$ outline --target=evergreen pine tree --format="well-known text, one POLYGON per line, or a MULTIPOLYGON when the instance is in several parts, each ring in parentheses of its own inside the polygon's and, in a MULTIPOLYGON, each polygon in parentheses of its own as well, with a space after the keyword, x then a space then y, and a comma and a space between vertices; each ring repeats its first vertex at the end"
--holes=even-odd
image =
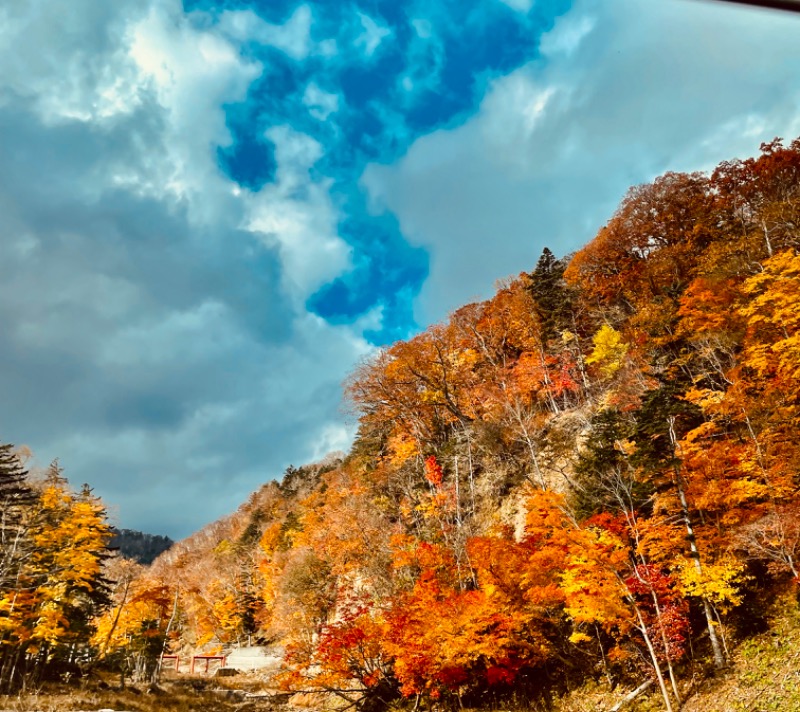
POLYGON ((580 453, 575 469, 576 490, 573 496, 575 508, 580 517, 584 518, 600 512, 618 512, 638 509, 645 506, 652 493, 652 487, 648 484, 637 480, 623 448, 623 442, 629 437, 630 425, 617 409, 607 408, 595 413, 591 422, 591 431, 580 453))
POLYGON ((572 328, 572 319, 574 303, 574 293, 566 284, 563 277, 566 267, 565 261, 557 259, 549 248, 545 247, 533 272, 529 275, 530 281, 528 288, 535 304, 535 310, 542 327, 542 335, 545 343, 558 336, 561 331, 572 328))
POLYGON ((7 589, 8 584, 16 578, 15 569, 22 555, 24 532, 25 509, 35 502, 35 494, 27 483, 27 474, 12 444, 1 444, 0 449, 0 594, 7 589))

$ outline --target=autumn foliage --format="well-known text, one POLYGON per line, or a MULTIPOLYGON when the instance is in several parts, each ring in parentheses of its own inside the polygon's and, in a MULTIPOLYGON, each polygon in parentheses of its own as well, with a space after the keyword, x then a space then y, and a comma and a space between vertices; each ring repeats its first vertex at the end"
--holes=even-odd
POLYGON ((56 462, 50 466, 44 479, 38 482, 30 482, 22 464, 22 455, 9 445, 0 446, 0 497, 2 501, 0 579, 0 692, 9 692, 23 685, 36 684, 49 666, 69 664, 87 652, 92 628, 89 620, 107 604, 107 587, 103 575, 103 563, 108 554, 106 547, 111 535, 104 508, 86 486, 79 494, 72 491, 56 462))
POLYGON ((360 417, 360 432, 349 456, 322 465, 290 471, 281 485, 267 485, 214 542, 214 558, 200 557, 213 585, 188 574, 193 548, 160 565, 183 581, 184 639, 225 646, 245 619, 234 592, 250 591, 249 633, 286 647, 285 686, 325 689, 361 705, 402 697, 482 701, 486 695, 524 689, 531 696, 542 693, 546 671, 560 670, 565 686, 590 674, 616 681, 650 677, 658 683, 666 707, 680 704, 683 673, 691 658, 722 666, 738 632, 737 609, 782 582, 796 579, 800 537, 796 504, 800 451, 793 436, 800 424, 800 307, 800 142, 763 145, 761 157, 721 164, 711 175, 671 173, 631 190, 595 239, 568 260, 545 251, 533 271, 504 282, 491 300, 468 305, 408 341, 393 344, 355 371, 345 388, 360 417), (257 545, 239 546, 247 526, 258 529, 257 545), (213 614, 225 604, 233 618, 213 614))
MULTIPOLYGON (((631 683, 654 679, 668 710, 680 706, 689 665, 724 666, 737 637, 746 634, 740 609, 798 581, 800 432, 800 140, 765 144, 760 157, 723 163, 711 174, 668 174, 632 189, 595 239, 570 258, 558 259, 547 249, 533 270, 503 283, 494 298, 460 308, 448 320, 381 351, 352 375, 345 387, 361 421, 351 453, 306 468, 290 468, 282 482, 265 485, 240 511, 175 546, 150 569, 113 588, 113 605, 98 621, 94 642, 106 657, 152 627, 163 647, 220 650, 256 639, 286 651, 281 681, 288 689, 322 689, 366 707, 405 697, 478 705, 509 692, 535 697, 590 677, 631 683)), ((91 567, 69 573, 67 565, 55 585, 75 591, 92 579, 91 567)), ((65 624, 56 612, 45 626, 25 635, 59 637, 65 624)), ((47 607, 49 583, 36 605, 47 607)), ((51 536, 70 536, 66 523, 51 536)))

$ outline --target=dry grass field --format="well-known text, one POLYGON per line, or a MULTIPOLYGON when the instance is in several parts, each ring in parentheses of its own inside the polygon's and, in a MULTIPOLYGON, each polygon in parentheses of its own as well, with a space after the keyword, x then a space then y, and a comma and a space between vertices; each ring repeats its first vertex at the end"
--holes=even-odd
POLYGON ((164 681, 154 688, 130 685, 121 690, 118 686, 99 682, 91 683, 81 686, 69 685, 47 685, 37 692, 16 696, 0 697, 0 712, 96 712, 100 710, 119 712, 258 712, 283 708, 281 698, 270 695, 257 681, 241 678, 236 681, 186 676, 181 678, 164 681))

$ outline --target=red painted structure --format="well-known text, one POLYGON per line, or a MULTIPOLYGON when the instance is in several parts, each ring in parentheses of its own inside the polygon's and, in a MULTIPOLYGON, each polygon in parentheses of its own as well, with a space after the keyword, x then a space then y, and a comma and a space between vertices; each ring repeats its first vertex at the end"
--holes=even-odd
POLYGON ((219 660, 223 668, 225 664, 226 656, 222 655, 196 655, 192 657, 191 672, 193 675, 195 671, 195 665, 197 660, 205 661, 205 668, 204 672, 208 673, 209 669, 209 665, 210 661, 215 660, 219 660))
POLYGON ((174 669, 177 673, 179 670, 179 657, 176 655, 162 655, 161 659, 162 663, 162 668, 164 660, 174 660, 174 669))

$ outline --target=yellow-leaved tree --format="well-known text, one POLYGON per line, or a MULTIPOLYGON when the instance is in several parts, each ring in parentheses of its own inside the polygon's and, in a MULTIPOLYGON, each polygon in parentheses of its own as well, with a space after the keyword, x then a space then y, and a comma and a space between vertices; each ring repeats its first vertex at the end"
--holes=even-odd
POLYGON ((24 681, 36 682, 48 666, 56 662, 73 663, 86 649, 91 632, 90 619, 106 603, 106 587, 100 571, 111 534, 104 507, 86 485, 79 494, 71 490, 55 461, 47 471, 46 477, 23 512, 20 529, 24 535, 18 545, 25 555, 17 569, 15 581, 0 592, 0 610, 3 614, 0 632, 4 644, 0 680, 0 689, 11 690, 24 681))

